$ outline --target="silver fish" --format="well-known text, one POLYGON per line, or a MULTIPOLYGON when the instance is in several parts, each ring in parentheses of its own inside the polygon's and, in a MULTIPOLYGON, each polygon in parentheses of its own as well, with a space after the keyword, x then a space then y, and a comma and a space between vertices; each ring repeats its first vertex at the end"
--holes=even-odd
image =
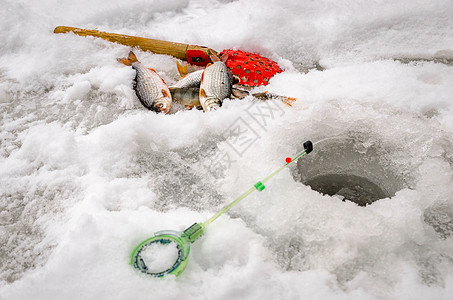
POLYGON ((233 78, 232 73, 228 69, 224 63, 228 57, 228 53, 226 51, 220 60, 217 56, 211 56, 211 60, 215 63, 207 66, 202 75, 200 86, 200 93, 199 95, 200 103, 204 111, 210 111, 218 109, 221 106, 224 99, 230 97, 232 92, 233 78))
POLYGON ((172 104, 172 99, 170 91, 167 85, 154 69, 150 69, 143 66, 138 60, 134 53, 131 51, 127 58, 118 59, 118 61, 133 68, 136 72, 136 76, 134 84, 134 89, 138 98, 145 107, 156 112, 162 112, 166 114, 169 112, 172 104))
POLYGON ((189 107, 200 106, 199 95, 199 87, 183 87, 185 88, 169 87, 172 97, 173 101, 189 107))
MULTIPOLYGON (((200 88, 196 87, 181 88, 169 87, 172 97, 173 101, 188 107, 196 107, 201 105, 199 95, 200 88)), ((236 88, 232 88, 232 95, 234 98, 241 99, 249 95, 262 101, 274 99, 275 100, 279 100, 288 105, 292 107, 291 101, 296 101, 296 98, 289 97, 283 96, 278 95, 267 92, 254 93, 250 94, 248 91, 242 90, 236 88)))
POLYGON ((178 61, 177 63, 177 67, 181 78, 178 82, 171 86, 171 87, 180 88, 184 88, 199 87, 200 85, 202 74, 204 70, 200 70, 189 73, 188 72, 188 66, 186 65, 181 65, 178 61))

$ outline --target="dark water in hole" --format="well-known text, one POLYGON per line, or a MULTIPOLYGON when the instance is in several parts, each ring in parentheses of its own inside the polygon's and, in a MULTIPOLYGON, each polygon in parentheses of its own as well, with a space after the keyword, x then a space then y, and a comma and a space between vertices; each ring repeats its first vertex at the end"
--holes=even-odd
POLYGON ((331 196, 336 195, 342 196, 347 200, 354 202, 360 206, 364 206, 370 204, 379 199, 382 199, 390 196, 383 191, 380 187, 366 178, 354 175, 340 174, 328 174, 317 176, 308 180, 305 184, 309 185, 312 189, 324 194, 327 194, 331 196))

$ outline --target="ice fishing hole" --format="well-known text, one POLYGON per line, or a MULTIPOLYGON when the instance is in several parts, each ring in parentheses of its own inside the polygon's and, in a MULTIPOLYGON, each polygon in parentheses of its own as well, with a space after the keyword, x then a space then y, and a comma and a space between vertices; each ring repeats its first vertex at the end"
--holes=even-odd
POLYGON ((297 167, 293 174, 295 178, 315 190, 323 194, 332 196, 336 195, 341 199, 351 201, 361 206, 365 206, 381 199, 394 196, 396 192, 408 186, 402 172, 393 160, 396 155, 392 151, 393 147, 382 142, 363 142, 351 138, 328 140, 315 146, 316 150, 297 162, 297 167))
POLYGON ((377 200, 391 196, 387 194, 376 184, 364 177, 354 175, 342 174, 325 174, 327 175, 322 175, 312 178, 306 182, 312 189, 331 196, 336 195, 341 196, 361 206, 365 206, 372 203, 377 200))

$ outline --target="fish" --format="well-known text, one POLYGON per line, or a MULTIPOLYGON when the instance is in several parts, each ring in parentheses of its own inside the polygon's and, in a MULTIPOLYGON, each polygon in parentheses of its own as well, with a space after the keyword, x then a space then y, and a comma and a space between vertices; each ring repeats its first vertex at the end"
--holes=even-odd
MULTIPOLYGON (((187 107, 197 107, 201 105, 199 95, 200 91, 200 87, 183 87, 185 88, 169 87, 174 102, 181 104, 187 107)), ((296 98, 277 95, 268 92, 250 93, 246 91, 234 88, 232 90, 232 95, 235 98, 240 99, 244 98, 249 95, 262 101, 270 100, 272 99, 281 101, 289 106, 292 106, 291 101, 296 101, 296 98)))
POLYGON ((224 52, 226 53, 220 58, 214 55, 210 57, 213 62, 213 64, 208 65, 205 69, 202 74, 200 85, 199 99, 204 111, 211 111, 216 110, 221 107, 223 100, 231 96, 232 92, 233 76, 226 66, 225 63, 228 57, 228 52, 224 52))
POLYGON ((183 77, 177 82, 175 84, 171 85, 171 87, 182 88, 199 87, 200 85, 202 75, 204 70, 199 70, 190 73, 183 77))
POLYGON ((190 73, 188 73, 188 66, 186 65, 182 65, 178 62, 177 61, 177 66, 181 79, 170 87, 179 88, 186 88, 199 87, 200 85, 202 74, 204 70, 205 69, 195 71, 190 73))
MULTIPOLYGON (((181 77, 181 79, 175 84, 169 87, 173 101, 189 108, 201 106, 200 101, 200 90, 201 78, 204 70, 200 70, 189 73, 188 70, 188 65, 183 65, 176 61, 178 71, 181 77)), ((250 94, 248 91, 237 88, 233 86, 238 83, 240 79, 236 76, 232 76, 231 88, 231 92, 230 96, 240 99, 250 95, 262 101, 273 99, 279 100, 288 105, 292 106, 290 101, 296 101, 296 99, 291 97, 281 96, 266 92, 255 93, 250 94)), ((213 57, 214 61, 218 61, 220 59, 213 57)))
POLYGON ((281 101, 285 104, 289 106, 292 106, 292 102, 296 101, 296 98, 292 97, 283 96, 271 93, 267 92, 269 91, 264 91, 266 92, 252 93, 251 95, 256 98, 262 101, 273 100, 277 100, 281 101))
POLYGON ((168 114, 172 104, 172 98, 170 90, 165 82, 157 73, 154 69, 144 67, 131 50, 127 58, 119 58, 118 61, 128 66, 131 66, 136 72, 136 76, 134 82, 134 89, 139 100, 148 109, 160 113, 168 114))
POLYGON ((173 86, 169 88, 174 102, 177 103, 181 104, 187 107, 194 107, 199 106, 201 105, 199 99, 199 87, 184 87, 182 88, 174 87, 173 86))

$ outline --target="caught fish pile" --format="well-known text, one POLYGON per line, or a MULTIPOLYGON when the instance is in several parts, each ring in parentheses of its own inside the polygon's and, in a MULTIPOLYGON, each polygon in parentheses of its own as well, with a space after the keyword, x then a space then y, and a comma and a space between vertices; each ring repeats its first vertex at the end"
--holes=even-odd
MULTIPOLYGON (((188 73, 188 67, 177 63, 178 68, 181 78, 178 82, 169 87, 154 69, 144 67, 138 60, 134 53, 131 51, 128 57, 118 59, 118 61, 133 68, 136 72, 136 76, 134 82, 134 90, 141 103, 148 109, 158 112, 169 113, 172 103, 177 102, 187 107, 197 107, 201 106, 204 111, 211 111, 216 110, 222 106, 223 100, 232 97, 239 98, 243 98, 249 95, 248 91, 238 89, 232 86, 236 84, 241 80, 237 76, 233 76, 232 72, 228 69, 225 63, 228 58, 228 52, 225 52, 220 58, 212 54, 210 58, 213 63, 208 65, 205 69, 188 73)), ((263 100, 274 98, 278 99, 291 106, 290 101, 295 101, 295 98, 277 96, 266 92, 253 94, 251 95, 257 98, 263 100)))

